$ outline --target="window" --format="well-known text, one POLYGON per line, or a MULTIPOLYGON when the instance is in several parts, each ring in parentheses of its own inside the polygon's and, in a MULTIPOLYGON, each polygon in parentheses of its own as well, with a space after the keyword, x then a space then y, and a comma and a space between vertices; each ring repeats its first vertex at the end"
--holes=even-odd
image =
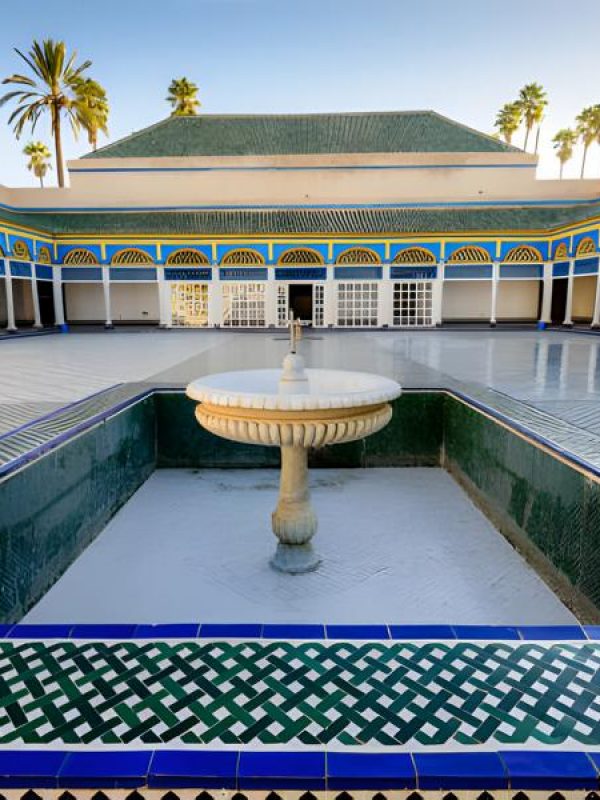
POLYGON ((208 325, 208 285, 204 284, 187 282, 171 283, 171 297, 172 325, 184 327, 203 327, 208 325))
POLYGON ((342 282, 338 284, 338 299, 337 310, 338 314, 337 325, 343 327, 373 327, 378 325, 378 284, 374 282, 342 282))
POLYGON ((433 325, 432 312, 432 281, 404 281, 393 284, 393 326, 429 326, 433 325))
POLYGON ((223 285, 223 325, 231 327, 265 327, 265 283, 232 283, 223 285))
POLYGON ((287 284, 277 284, 277 325, 280 327, 285 327, 288 323, 289 317, 288 294, 288 288, 287 284))
POLYGON ((313 284, 313 324, 316 326, 324 326, 324 284, 313 284))

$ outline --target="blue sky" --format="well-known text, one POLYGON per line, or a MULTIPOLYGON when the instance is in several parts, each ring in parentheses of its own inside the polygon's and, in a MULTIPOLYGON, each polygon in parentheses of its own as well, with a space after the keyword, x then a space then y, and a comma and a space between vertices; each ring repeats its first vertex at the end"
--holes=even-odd
MULTIPOLYGON (((545 85, 551 101, 542 132, 539 177, 558 177, 558 165, 549 142, 557 128, 571 125, 582 106, 600 102, 600 48, 596 45, 600 23, 600 0, 470 0, 167 0, 30 0, 21 3, 3 0, 0 22, 0 77, 22 69, 12 47, 27 49, 34 38, 60 37, 94 63, 89 73, 106 86, 111 106, 110 140, 115 140, 169 115, 165 91, 172 77, 188 76, 199 85, 203 113, 243 113, 432 109, 490 133, 498 106, 514 98, 521 84, 535 80, 545 85)), ((35 185, 20 151, 29 138, 28 133, 17 143, 7 123, 7 107, 0 109, 0 184, 35 185)), ((87 150, 85 136, 76 143, 67 129, 64 142, 66 158, 76 158, 87 150)), ((600 177, 600 146, 591 148, 587 176, 600 177)), ((51 144, 47 125, 39 125, 35 136, 51 144)), ((578 153, 564 176, 578 176, 578 153)), ((522 134, 516 135, 515 144, 522 145, 522 134)))

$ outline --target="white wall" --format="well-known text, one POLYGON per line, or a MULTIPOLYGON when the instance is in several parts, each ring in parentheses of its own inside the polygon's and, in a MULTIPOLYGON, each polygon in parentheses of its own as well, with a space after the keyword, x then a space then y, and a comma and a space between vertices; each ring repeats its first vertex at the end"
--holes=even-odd
POLYGON ((505 281, 501 280, 498 286, 496 317, 498 321, 514 319, 529 320, 537 320, 538 316, 539 288, 540 282, 536 280, 505 281))
POLYGON ((103 291, 102 284, 94 283, 70 284, 65 284, 65 315, 67 322, 89 321, 100 322, 104 322, 105 318, 103 291))
POLYGON ((582 276, 574 278, 573 293, 572 318, 591 321, 593 314, 593 310, 595 299, 596 283, 597 279, 596 276, 582 276))
POLYGON ((111 283, 111 303, 112 319, 115 324, 121 321, 131 321, 152 322, 159 323, 159 301, 158 284, 145 284, 141 283, 129 284, 121 284, 111 283))
POLYGON ((442 320, 476 319, 489 320, 491 308, 491 281, 445 281, 443 288, 442 320))

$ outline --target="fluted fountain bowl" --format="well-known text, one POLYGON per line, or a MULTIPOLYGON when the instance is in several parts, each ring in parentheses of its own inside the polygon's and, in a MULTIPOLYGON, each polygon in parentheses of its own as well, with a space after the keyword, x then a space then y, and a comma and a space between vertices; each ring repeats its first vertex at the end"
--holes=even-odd
POLYGON ((284 360, 283 370, 271 369, 239 371, 209 375, 188 384, 187 395, 198 402, 195 413, 199 425, 212 433, 233 441, 281 448, 281 473, 279 502, 272 516, 272 528, 279 541, 277 551, 271 563, 278 570, 290 573, 300 573, 315 569, 321 561, 314 552, 310 541, 317 528, 317 519, 309 500, 307 464, 307 449, 362 439, 382 429, 391 420, 392 412, 389 402, 400 395, 401 387, 394 380, 368 373, 323 369, 305 369, 301 356, 290 352, 284 360))

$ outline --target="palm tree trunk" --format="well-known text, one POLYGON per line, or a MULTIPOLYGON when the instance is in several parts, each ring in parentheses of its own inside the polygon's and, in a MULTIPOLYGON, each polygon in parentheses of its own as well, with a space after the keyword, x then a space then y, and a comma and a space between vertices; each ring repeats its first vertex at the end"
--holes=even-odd
POLYGON ((562 180, 563 176, 563 172, 564 162, 562 161, 561 160, 560 165, 559 179, 562 180))
POLYGON ((536 135, 535 143, 534 154, 537 154, 538 150, 540 131, 541 126, 539 125, 538 124, 536 135))
POLYGON ((583 156, 581 170, 580 178, 584 178, 585 162, 586 162, 587 146, 584 145, 583 156))
POLYGON ((525 151, 527 150, 528 140, 531 127, 529 126, 526 127, 526 132, 524 144, 524 149, 525 151))
POLYGON ((55 149, 58 183, 59 187, 64 187, 64 172, 62 146, 61 136, 60 115, 60 110, 54 106, 52 106, 53 113, 55 149))
POLYGON ((40 187, 43 188, 44 188, 43 177, 42 175, 39 176, 40 182, 40 187))

